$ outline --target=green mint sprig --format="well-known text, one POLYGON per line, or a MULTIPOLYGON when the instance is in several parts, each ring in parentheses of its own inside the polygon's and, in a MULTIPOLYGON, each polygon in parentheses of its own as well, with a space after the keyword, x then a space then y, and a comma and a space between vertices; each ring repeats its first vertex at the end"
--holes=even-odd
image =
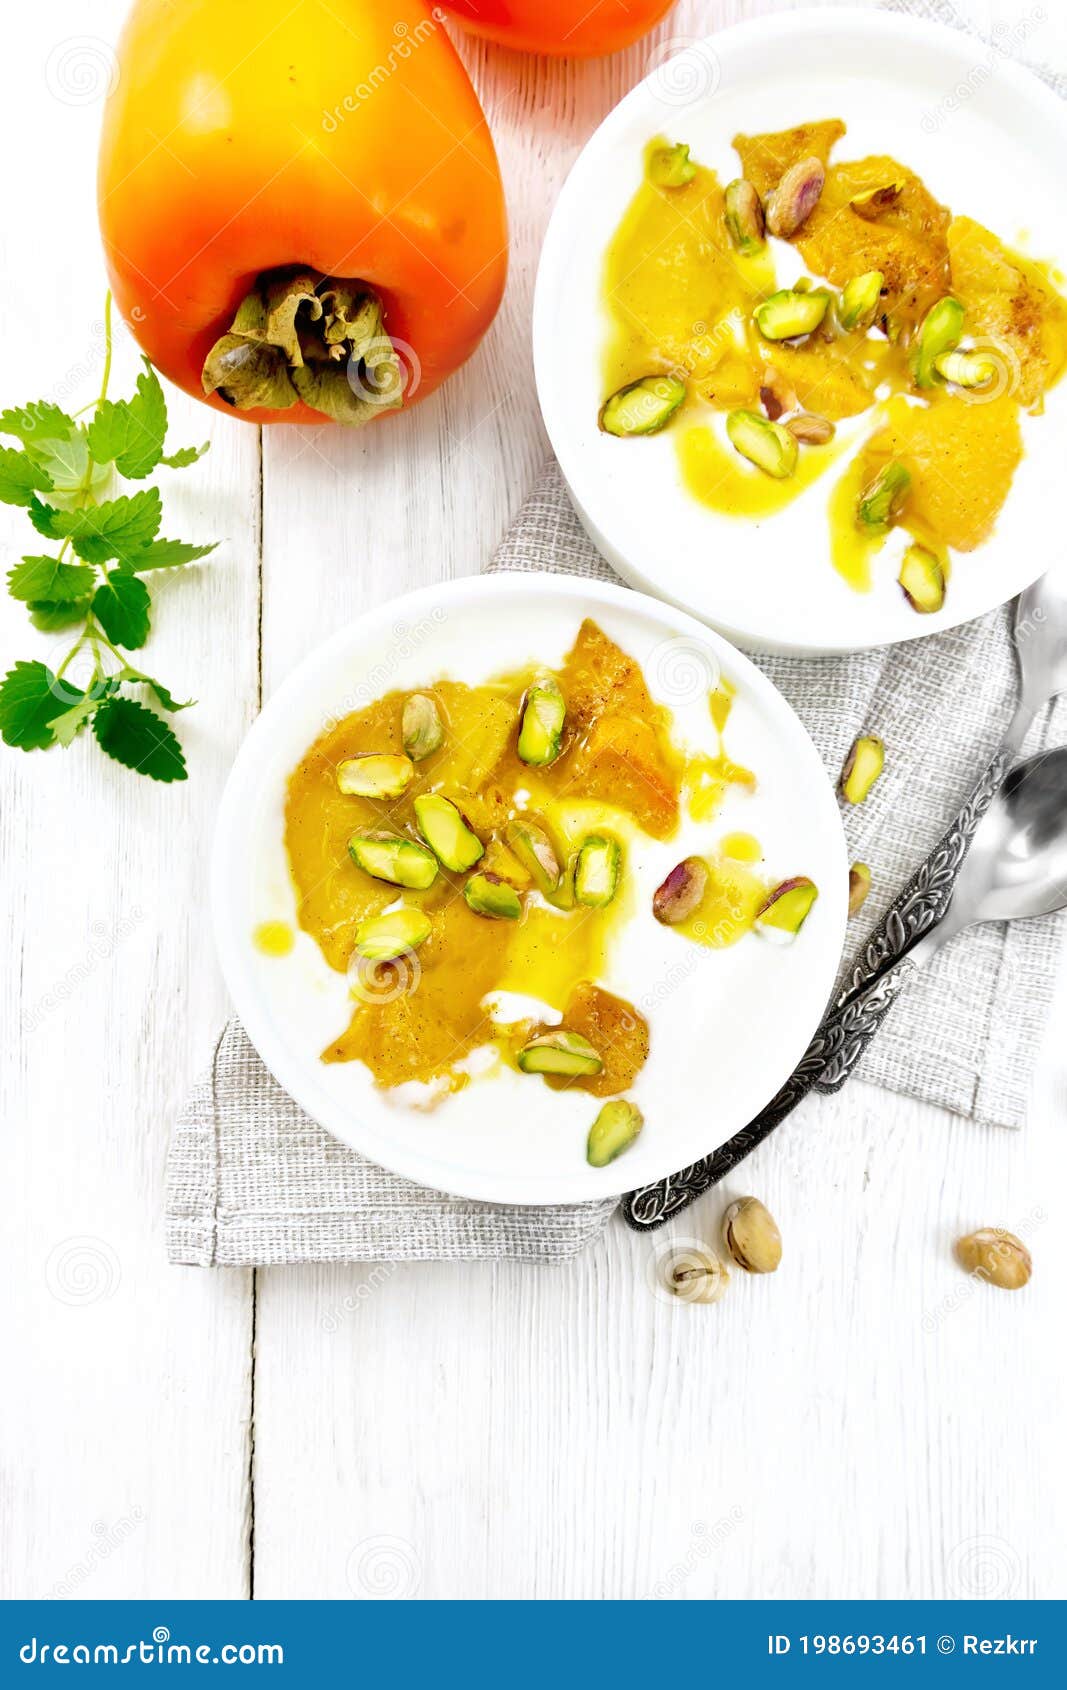
POLYGON ((32 624, 46 634, 71 630, 74 642, 55 671, 39 660, 17 662, 0 684, 0 735, 8 745, 27 751, 69 745, 88 726, 102 751, 126 767, 164 783, 188 778, 182 747, 165 717, 126 689, 142 689, 166 714, 185 709, 194 701, 177 702, 167 688, 127 660, 147 642, 151 623, 150 575, 155 570, 183 567, 216 549, 159 537, 163 509, 157 487, 119 492, 119 481, 141 482, 161 465, 178 470, 195 462, 208 448, 183 448, 166 455, 167 412, 163 390, 148 359, 129 400, 107 398, 112 356, 111 295, 105 303, 105 361, 100 397, 73 416, 46 400, 0 412, 0 435, 19 443, 0 446, 0 501, 25 508, 36 533, 59 549, 27 555, 7 574, 9 594, 26 605, 32 624))

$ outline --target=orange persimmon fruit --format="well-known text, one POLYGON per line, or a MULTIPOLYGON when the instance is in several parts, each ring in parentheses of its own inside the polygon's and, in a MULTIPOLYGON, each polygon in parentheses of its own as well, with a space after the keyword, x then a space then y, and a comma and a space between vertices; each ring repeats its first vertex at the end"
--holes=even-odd
POLYGON ((611 54, 640 40, 664 15, 675 0, 441 0, 441 8, 473 33, 520 50, 565 57, 589 57, 611 54))
POLYGON ((429 394, 473 352, 499 307, 507 267, 507 230, 501 178, 485 115, 436 12, 413 0, 135 0, 118 47, 117 76, 105 110, 99 164, 99 217, 113 295, 136 339, 158 369, 185 391, 255 423, 361 423, 429 394))

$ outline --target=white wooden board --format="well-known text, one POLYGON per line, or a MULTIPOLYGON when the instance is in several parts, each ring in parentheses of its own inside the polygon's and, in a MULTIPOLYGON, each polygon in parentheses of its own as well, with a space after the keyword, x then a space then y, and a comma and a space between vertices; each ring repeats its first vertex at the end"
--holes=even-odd
MULTIPOLYGON (((482 567, 546 454, 530 373, 528 314, 538 244, 556 191, 583 140, 656 49, 767 7, 683 0, 650 42, 603 64, 560 65, 463 43, 497 138, 512 217, 512 277, 498 325, 466 371, 415 413, 357 438, 278 431, 263 442, 262 548, 257 435, 173 396, 183 440, 212 435, 213 451, 169 496, 175 531, 227 544, 161 595, 152 665, 201 700, 182 722, 193 778, 166 792, 109 767, 90 748, 0 759, 0 936, 4 966, 2 1314, 0 1594, 103 1596, 836 1596, 1061 1595, 1063 1587, 1062 1313, 1067 1070, 1054 1038, 1026 1135, 987 1132, 859 1086, 809 1105, 722 1196, 755 1189, 782 1221, 786 1263, 769 1283, 735 1279, 718 1308, 668 1306, 648 1289, 648 1264, 661 1244, 613 1227, 601 1247, 566 1269, 388 1266, 217 1274, 167 1268, 161 1238, 162 1171, 169 1123, 225 1012, 201 898, 213 810, 230 758, 260 696, 335 625, 396 592, 482 567), (1024 1298, 973 1290, 949 1259, 956 1232, 985 1222, 1030 1228, 1039 1271, 1024 1298)), ((50 392, 80 404, 95 390, 103 286, 91 184, 99 109, 123 0, 56 1, 12 15, 15 43, 0 68, 7 157, 3 251, 5 405, 50 392)), ((1031 52, 1067 63, 1058 24, 1017 0, 969 12, 1024 32, 1031 52)), ((47 646, 6 599, 0 601, 3 665, 47 646)), ((707 1201, 676 1232, 707 1239, 722 1207, 707 1201)), ((3 510, 5 553, 18 557, 25 519, 3 510)), ((125 341, 118 385, 136 364, 125 341)))

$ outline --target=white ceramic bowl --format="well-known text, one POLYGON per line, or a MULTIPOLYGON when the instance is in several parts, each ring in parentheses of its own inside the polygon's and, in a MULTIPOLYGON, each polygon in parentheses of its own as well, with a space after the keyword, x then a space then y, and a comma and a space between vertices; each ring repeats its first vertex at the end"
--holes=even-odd
MULTIPOLYGON (((1009 57, 966 34, 892 13, 826 9, 776 13, 720 32, 659 66, 613 110, 589 141, 564 185, 544 243, 536 289, 533 332, 537 385, 545 422, 579 514, 599 550, 627 580, 694 612, 749 648, 816 653, 858 649, 932 633, 976 617, 1020 591, 1049 565, 1049 534, 1058 526, 1067 428, 1067 379, 1050 393, 1044 418, 1023 418, 1026 455, 991 540, 956 560, 944 610, 920 617, 906 603, 885 557, 872 593, 856 594, 829 563, 827 501, 838 465, 780 513, 757 522, 720 515, 697 503, 681 485, 671 433, 623 442, 600 433, 595 420, 603 397, 600 361, 606 332, 600 284, 605 250, 640 180, 643 147, 658 133, 690 143, 693 155, 729 181, 739 170, 730 142, 735 133, 778 129, 806 120, 837 116, 848 124, 835 158, 889 152, 916 170, 943 203, 986 224, 1009 243, 1067 266, 1067 202, 1059 178, 1067 143, 1065 104, 1009 57)), ((851 424, 860 437, 870 421, 851 424)))
POLYGON ((474 1198, 536 1204, 603 1197, 659 1177, 710 1151, 754 1117, 792 1071, 831 992, 846 920, 847 862, 836 797, 815 749, 792 710, 768 680, 725 642, 688 616, 626 589, 557 576, 496 575, 445 584, 386 604, 338 633, 297 667, 266 705, 242 746, 222 799, 213 854, 211 896, 219 956, 236 1009, 268 1069, 313 1118, 364 1155, 425 1185, 474 1198), (445 677, 476 683, 532 660, 560 662, 587 614, 641 663, 653 695, 671 709, 682 741, 711 749, 708 690, 721 671, 739 688, 727 734, 730 753, 760 776, 758 793, 730 795, 715 824, 686 824, 676 840, 630 852, 626 872, 636 878, 636 914, 621 934, 605 985, 639 1004, 651 1024, 651 1052, 633 1093, 647 1119, 634 1148, 602 1171, 585 1164, 585 1137, 599 1104, 584 1092, 552 1092, 538 1080, 506 1070, 479 1079, 429 1112, 407 1107, 377 1088, 363 1064, 325 1065, 318 1054, 347 1024, 351 1009, 346 979, 328 968, 312 938, 301 931, 287 957, 265 957, 252 941, 256 925, 268 920, 296 921, 296 901, 283 842, 283 805, 288 775, 327 724, 392 689, 417 687, 445 677), (730 950, 710 951, 658 925, 650 916, 652 890, 681 857, 740 827, 758 835, 770 875, 809 874, 821 895, 795 943, 778 948, 752 934, 730 950))

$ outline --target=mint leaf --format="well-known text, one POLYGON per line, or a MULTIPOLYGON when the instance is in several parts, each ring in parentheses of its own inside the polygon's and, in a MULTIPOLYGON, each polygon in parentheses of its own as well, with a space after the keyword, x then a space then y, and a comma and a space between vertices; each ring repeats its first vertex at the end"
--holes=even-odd
POLYGON ((165 397, 157 375, 149 360, 145 356, 143 373, 137 379, 136 394, 129 404, 140 436, 117 463, 120 473, 131 479, 138 479, 149 473, 161 460, 168 423, 165 397))
POLYGON ((145 358, 145 370, 138 378, 134 397, 128 401, 102 401, 87 431, 89 449, 97 464, 113 461, 121 474, 128 479, 142 479, 154 469, 161 459, 167 424, 166 404, 162 389, 152 366, 145 358))
POLYGON ((42 441, 62 439, 73 433, 75 426, 74 420, 57 406, 47 401, 35 401, 24 407, 8 409, 0 413, 0 433, 18 438, 26 446, 42 441))
POLYGON ((35 444, 27 443, 26 450, 51 478, 52 490, 62 493, 80 492, 86 480, 86 473, 89 467, 89 454, 85 430, 79 428, 63 439, 44 439, 35 444))
POLYGON ((153 678, 126 665, 117 678, 122 681, 145 685, 150 688, 160 705, 169 712, 178 712, 194 705, 196 700, 176 701, 167 688, 153 678))
POLYGON ((176 713, 191 707, 198 701, 193 699, 182 701, 175 700, 172 694, 160 682, 148 677, 143 677, 144 684, 148 686, 161 706, 169 712, 176 713))
POLYGON ((97 588, 92 600, 92 610, 110 641, 134 650, 143 645, 148 637, 150 596, 147 587, 137 576, 117 570, 97 588))
POLYGON ((89 608, 89 598, 66 602, 30 601, 27 605, 32 625, 40 631, 50 633, 73 627, 82 622, 89 608))
POLYGON ((89 449, 96 463, 110 463, 126 448, 131 426, 130 409, 127 401, 101 401, 87 430, 89 449))
POLYGON ((123 568, 138 573, 153 569, 175 567, 200 559, 216 549, 216 543, 205 545, 196 545, 160 538, 153 541, 124 562, 123 568))
POLYGON ((129 496, 123 496, 89 508, 61 512, 31 496, 28 501, 30 520, 40 533, 51 539, 71 538, 73 547, 78 556, 88 563, 104 563, 114 558, 124 565, 155 536, 162 519, 161 499, 157 488, 150 488, 129 496))
POLYGON ((29 507, 33 501, 33 492, 51 490, 53 483, 47 472, 25 451, 7 447, 0 447, 0 501, 10 504, 29 507))
POLYGON ((65 748, 69 746, 91 716, 100 706, 102 699, 98 693, 83 693, 75 704, 52 721, 51 728, 56 741, 65 748))
POLYGON ((27 751, 44 748, 52 744, 54 739, 51 723, 68 707, 70 691, 47 666, 38 661, 28 662, 17 662, 0 685, 0 734, 7 745, 27 751))
POLYGON ((104 752, 125 766, 156 780, 169 782, 187 779, 187 772, 181 746, 171 730, 153 711, 131 699, 120 697, 109 697, 102 702, 92 718, 93 733, 104 752))
POLYGON ((163 456, 159 462, 168 467, 178 469, 186 467, 197 461, 206 454, 210 446, 210 441, 204 443, 199 447, 183 447, 171 454, 163 456))
POLYGON ((94 570, 88 566, 67 564, 49 556, 27 556, 9 572, 7 579, 8 589, 12 597, 21 601, 45 600, 54 603, 65 603, 87 598, 91 593, 94 583, 94 570))

